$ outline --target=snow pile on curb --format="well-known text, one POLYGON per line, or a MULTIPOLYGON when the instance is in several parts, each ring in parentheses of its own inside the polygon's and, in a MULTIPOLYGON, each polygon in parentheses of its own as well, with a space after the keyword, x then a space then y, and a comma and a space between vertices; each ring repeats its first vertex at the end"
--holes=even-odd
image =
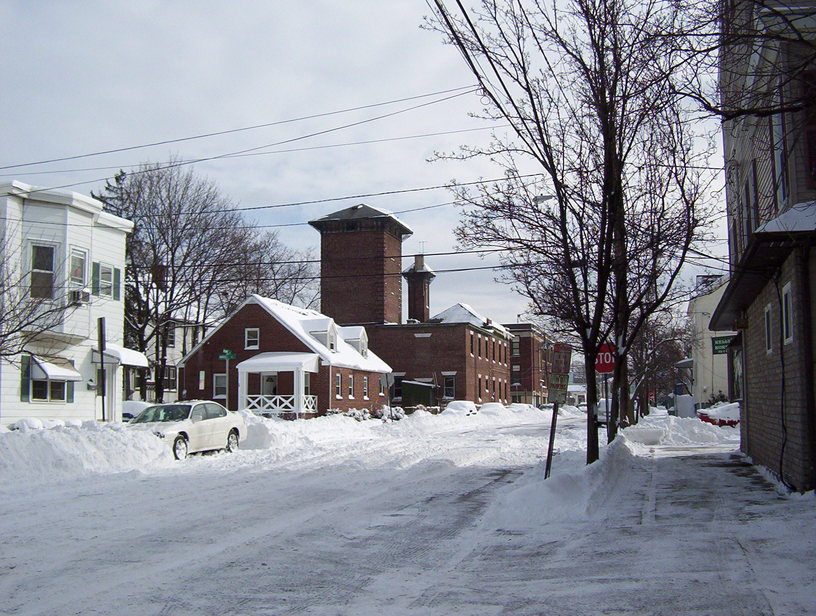
POLYGON ((152 434, 141 431, 128 431, 123 424, 100 424, 91 420, 80 425, 57 425, 38 429, 34 423, 28 422, 20 429, 0 432, 0 482, 55 480, 93 473, 111 473, 143 469, 152 466, 172 463, 172 455, 166 444, 152 434))
POLYGON ((738 428, 726 426, 717 426, 703 422, 696 418, 687 418, 671 416, 665 413, 657 412, 642 418, 637 425, 622 430, 622 434, 630 441, 647 444, 673 445, 677 446, 686 445, 739 444, 740 433, 738 428), (644 442, 640 437, 645 430, 660 432, 658 442, 644 442))
POLYGON ((512 485, 512 489, 488 509, 482 521, 483 528, 507 530, 521 530, 539 527, 543 523, 594 519, 607 510, 609 501, 614 499, 621 485, 625 485, 632 468, 643 462, 634 455, 624 440, 619 438, 601 451, 599 461, 586 467, 584 452, 573 451, 556 458, 558 470, 545 481, 543 464, 512 485))

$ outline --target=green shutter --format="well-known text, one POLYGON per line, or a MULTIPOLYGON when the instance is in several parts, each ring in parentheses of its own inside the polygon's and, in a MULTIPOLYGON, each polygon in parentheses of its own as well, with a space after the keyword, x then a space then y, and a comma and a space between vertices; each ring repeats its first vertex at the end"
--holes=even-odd
POLYGON ((30 367, 31 357, 28 355, 21 355, 21 384, 20 397, 21 401, 26 402, 30 401, 30 367))
POLYGON ((100 295, 100 262, 93 262, 92 267, 92 294, 96 296, 100 295))
POLYGON ((121 270, 118 268, 114 268, 113 293, 113 300, 119 300, 121 296, 120 294, 121 276, 121 270))
POLYGON ((72 381, 68 381, 66 385, 66 400, 69 404, 74 402, 74 389, 75 383, 72 381))

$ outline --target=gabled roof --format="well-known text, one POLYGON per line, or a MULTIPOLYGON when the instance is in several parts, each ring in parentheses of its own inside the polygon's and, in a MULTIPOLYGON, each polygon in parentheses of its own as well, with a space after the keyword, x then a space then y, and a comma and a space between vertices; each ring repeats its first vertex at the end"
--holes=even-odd
POLYGON ((370 350, 365 357, 346 340, 359 338, 359 331, 343 331, 355 328, 339 328, 331 318, 316 311, 297 307, 272 299, 253 294, 231 315, 209 333, 179 364, 182 365, 213 335, 218 331, 223 324, 229 322, 247 304, 256 304, 260 306, 287 329, 327 365, 383 373, 391 372, 391 367, 370 350), (327 334, 331 330, 337 332, 335 350, 328 348, 328 341, 319 334, 327 334))
POLYGON ((474 310, 470 305, 463 303, 457 303, 440 313, 429 319, 429 323, 467 323, 483 329, 493 329, 504 336, 509 338, 512 336, 505 327, 484 317, 474 310))

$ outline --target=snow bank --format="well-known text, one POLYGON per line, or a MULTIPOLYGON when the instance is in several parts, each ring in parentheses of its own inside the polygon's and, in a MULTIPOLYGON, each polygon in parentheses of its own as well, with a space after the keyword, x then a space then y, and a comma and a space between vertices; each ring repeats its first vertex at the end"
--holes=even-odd
POLYGON ((641 443, 647 445, 669 445, 680 446, 687 445, 738 444, 740 436, 738 428, 727 426, 717 426, 703 422, 696 418, 675 417, 667 414, 657 412, 641 418, 637 425, 622 430, 623 436, 631 442, 641 443), (650 437, 656 434, 656 441, 643 435, 650 437))
POLYGON ((12 481, 25 481, 34 482, 59 479, 93 473, 111 473, 142 469, 158 465, 172 463, 172 454, 166 444, 152 434, 141 431, 127 430, 123 424, 100 424, 91 420, 80 425, 58 425, 49 428, 37 425, 36 421, 22 422, 20 429, 0 432, 0 483, 6 484, 12 481))

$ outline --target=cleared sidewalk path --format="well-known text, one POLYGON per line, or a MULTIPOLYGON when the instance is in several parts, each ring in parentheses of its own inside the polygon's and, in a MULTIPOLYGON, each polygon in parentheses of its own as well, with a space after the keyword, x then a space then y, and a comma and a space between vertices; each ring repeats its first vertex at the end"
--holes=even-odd
MULTIPOLYGON (((386 613, 426 614, 579 615, 795 615, 816 614, 816 531, 813 495, 783 497, 736 452, 717 448, 657 447, 636 457, 620 446, 621 453, 612 454, 601 477, 556 477, 522 487, 528 494, 546 489, 568 500, 571 483, 579 493, 586 479, 588 500, 578 509, 544 511, 538 524, 501 526, 502 515, 490 510, 481 525, 457 537, 458 547, 434 571, 394 571, 393 582, 404 585, 401 596, 380 602, 386 613)), ((513 506, 511 493, 506 501, 513 506)))

